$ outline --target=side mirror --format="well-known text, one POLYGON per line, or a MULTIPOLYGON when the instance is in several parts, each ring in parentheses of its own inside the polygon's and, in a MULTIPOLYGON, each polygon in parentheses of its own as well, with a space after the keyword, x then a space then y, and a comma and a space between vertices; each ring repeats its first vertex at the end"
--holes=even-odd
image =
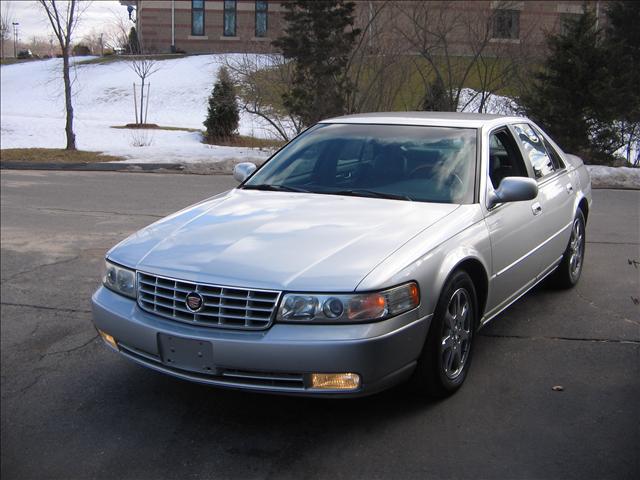
POLYGON ((243 162, 235 165, 233 171, 233 176, 235 180, 241 183, 249 177, 257 168, 255 164, 250 162, 243 162))
POLYGON ((488 208, 492 208, 499 203, 503 203, 530 200, 537 198, 538 190, 537 182, 531 178, 519 177, 504 177, 500 183, 499 188, 489 193, 488 202, 488 208))

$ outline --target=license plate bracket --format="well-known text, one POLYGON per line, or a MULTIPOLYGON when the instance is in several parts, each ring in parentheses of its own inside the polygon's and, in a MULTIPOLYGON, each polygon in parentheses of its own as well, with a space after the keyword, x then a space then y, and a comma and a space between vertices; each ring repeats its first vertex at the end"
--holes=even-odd
POLYGON ((213 348, 210 342, 203 340, 190 339, 169 334, 159 333, 158 336, 159 350, 161 355, 162 363, 169 367, 201 373, 211 374, 215 374, 215 367, 213 359, 213 348))

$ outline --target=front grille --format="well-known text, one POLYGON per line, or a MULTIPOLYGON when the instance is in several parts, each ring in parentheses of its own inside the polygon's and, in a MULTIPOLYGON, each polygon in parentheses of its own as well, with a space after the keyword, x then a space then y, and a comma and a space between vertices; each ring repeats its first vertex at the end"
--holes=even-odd
POLYGON ((138 303, 141 308, 147 311, 169 319, 203 326, 242 329, 263 329, 271 326, 280 293, 276 291, 246 289, 189 282, 138 272, 138 303), (190 311, 185 303, 187 295, 191 292, 198 292, 204 300, 202 308, 196 313, 190 311))

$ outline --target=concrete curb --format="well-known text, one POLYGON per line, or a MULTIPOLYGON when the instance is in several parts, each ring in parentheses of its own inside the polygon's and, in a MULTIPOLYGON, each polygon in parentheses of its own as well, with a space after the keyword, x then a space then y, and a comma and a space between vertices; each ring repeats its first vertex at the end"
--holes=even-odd
POLYGON ((52 170, 75 171, 108 171, 113 172, 117 171, 132 172, 169 172, 174 173, 183 171, 186 165, 180 164, 158 163, 59 163, 50 162, 44 163, 18 162, 0 162, 0 169, 17 170, 52 170))
MULTIPOLYGON (((173 173, 207 175, 232 175, 230 164, 202 163, 185 164, 175 163, 123 163, 119 162, 105 163, 52 163, 8 162, 0 162, 0 169, 13 170, 41 170, 64 171, 94 171, 140 173, 173 173)), ((640 186, 631 187, 622 185, 615 181, 607 183, 598 178, 592 180, 592 189, 640 190, 640 186)))
POLYGON ((13 170, 40 170, 63 171, 94 171, 140 173, 175 173, 210 175, 231 175, 233 166, 236 162, 225 162, 184 164, 176 163, 130 163, 116 162, 76 163, 56 163, 52 162, 42 163, 20 162, 0 162, 0 169, 13 170))

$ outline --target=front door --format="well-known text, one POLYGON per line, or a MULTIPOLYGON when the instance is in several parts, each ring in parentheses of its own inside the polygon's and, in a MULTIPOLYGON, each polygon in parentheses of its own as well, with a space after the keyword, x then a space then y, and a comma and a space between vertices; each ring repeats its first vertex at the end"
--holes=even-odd
MULTIPOLYGON (((540 271, 541 264, 536 252, 540 245, 539 224, 539 198, 532 200, 499 204, 488 211, 484 219, 491 238, 492 258, 491 287, 489 292, 485 317, 488 318, 500 310, 534 283, 540 271)), ((519 147, 507 127, 490 132, 488 149, 489 189, 497 189, 502 179, 511 176, 529 177, 529 171, 524 163, 519 147)))

